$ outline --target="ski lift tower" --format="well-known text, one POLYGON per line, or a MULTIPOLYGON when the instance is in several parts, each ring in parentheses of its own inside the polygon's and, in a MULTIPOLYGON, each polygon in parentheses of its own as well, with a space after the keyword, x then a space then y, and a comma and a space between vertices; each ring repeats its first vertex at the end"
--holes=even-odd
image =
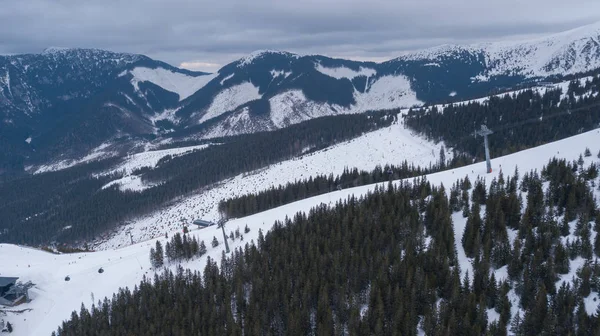
POLYGON ((488 139, 488 135, 493 134, 493 130, 492 132, 486 125, 481 125, 481 126, 480 130, 475 131, 474 135, 476 136, 478 135, 484 137, 484 141, 485 151, 487 170, 487 173, 491 173, 492 171, 490 158, 489 147, 488 139))
POLYGON ((218 226, 222 228, 223 235, 224 237, 224 241, 226 249, 226 253, 229 253, 230 251, 227 240, 227 236, 224 229, 224 226, 227 220, 228 219, 224 216, 221 216, 221 217, 218 222, 218 226))

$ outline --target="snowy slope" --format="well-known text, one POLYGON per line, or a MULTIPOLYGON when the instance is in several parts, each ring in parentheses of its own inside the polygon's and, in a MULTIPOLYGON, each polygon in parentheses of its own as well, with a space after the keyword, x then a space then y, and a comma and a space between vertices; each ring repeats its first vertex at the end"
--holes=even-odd
POLYGON ((563 32, 532 39, 483 43, 468 45, 444 45, 417 51, 408 51, 395 60, 404 61, 431 61, 436 64, 445 58, 463 53, 474 55, 484 55, 486 70, 473 78, 477 81, 488 81, 490 76, 503 75, 522 75, 528 78, 533 77, 544 77, 552 75, 565 75, 588 71, 600 67, 600 22, 563 32))
POLYGON ((34 171, 34 174, 37 174, 51 171, 55 171, 65 169, 79 164, 107 158, 117 155, 118 154, 114 152, 106 149, 110 147, 110 143, 104 143, 99 146, 95 148, 88 154, 80 158, 72 160, 71 159, 65 160, 61 160, 48 164, 40 166, 34 171))
MULTIPOLYGON (((417 98, 416 94, 411 88, 409 80, 405 76, 398 75, 394 76, 384 76, 371 81, 367 80, 367 92, 360 92, 355 90, 353 94, 356 103, 347 107, 325 102, 318 102, 308 99, 301 90, 291 90, 275 95, 269 99, 270 107, 270 119, 275 127, 281 128, 315 118, 332 115, 360 113, 370 111, 420 106, 424 103, 417 98)), ((221 135, 217 133, 212 135, 221 135)))
POLYGON ((372 82, 367 81, 368 91, 364 93, 355 92, 356 103, 351 109, 357 112, 364 112, 370 110, 376 110, 400 108, 407 108, 415 106, 419 106, 424 103, 417 98, 415 91, 411 88, 411 84, 407 77, 402 75, 389 75, 378 78, 372 82))
MULTIPOLYGON (((94 296, 95 301, 105 296, 109 296, 121 286, 132 286, 138 283, 144 275, 151 277, 154 271, 150 269, 148 253, 155 240, 152 240, 119 249, 90 253, 67 255, 54 255, 39 251, 11 245, 0 245, 0 262, 3 266, 1 276, 19 276, 22 281, 32 281, 38 286, 31 290, 32 302, 22 305, 19 309, 33 309, 17 316, 10 313, 7 319, 16 326, 14 335, 47 335, 63 320, 69 317, 71 311, 79 309, 81 302, 90 305, 94 296), (97 273, 98 267, 103 267, 106 271, 102 274, 97 273), (65 275, 71 275, 71 281, 64 282, 65 275)), ((457 179, 467 176, 473 181, 479 176, 485 176, 487 184, 502 170, 509 174, 518 166, 521 172, 537 169, 539 171, 549 158, 554 156, 574 161, 587 146, 596 154, 600 149, 600 130, 594 130, 570 138, 506 156, 493 159, 494 173, 485 174, 485 162, 429 175, 428 180, 435 185, 442 183, 448 187, 457 179)), ((385 182, 338 191, 303 200, 247 217, 229 221, 226 225, 228 232, 248 225, 252 231, 244 236, 244 241, 236 240, 230 243, 234 249, 257 237, 259 229, 268 230, 275 220, 283 220, 286 216, 290 217, 299 211, 307 211, 313 207, 323 203, 331 205, 352 195, 359 196, 374 190, 376 185, 385 186, 385 182)), ((163 223, 159 233, 172 232, 182 229, 181 217, 189 215, 198 216, 193 209, 182 207, 176 213, 180 216, 172 219, 176 223, 169 228, 163 223)), ((209 248, 208 254, 201 258, 183 264, 183 266, 201 270, 208 255, 218 261, 223 247, 221 243, 217 248, 209 248)), ((201 240, 208 241, 214 236, 222 243, 222 236, 217 228, 208 228, 191 232, 201 240)), ((585 300, 591 311, 594 305, 593 298, 598 296, 596 292, 585 300)), ((468 267, 463 257, 461 261, 461 269, 468 267)), ((598 160, 595 156, 585 160, 598 160)), ((461 224, 455 223, 455 231, 461 224)), ((452 218, 459 223, 461 218, 452 218)), ((158 239, 165 242, 164 236, 158 239)))
POLYGON ((156 186, 153 184, 144 184, 140 176, 132 175, 135 170, 146 167, 150 168, 154 168, 161 159, 167 156, 179 156, 187 154, 207 148, 210 145, 198 145, 196 146, 192 146, 176 148, 161 150, 149 151, 138 153, 128 156, 125 161, 109 171, 102 173, 104 174, 108 174, 120 172, 124 173, 122 178, 112 181, 103 186, 102 189, 108 188, 117 184, 120 190, 141 191, 156 186))
POLYGON ((144 167, 148 167, 152 168, 155 167, 159 160, 168 155, 177 156, 185 154, 194 151, 204 149, 210 145, 196 145, 198 146, 193 146, 174 148, 170 149, 149 151, 138 153, 128 156, 124 162, 112 170, 113 172, 125 171, 126 174, 129 174, 133 171, 144 167))
POLYGON ((213 79, 218 76, 218 74, 214 74, 199 76, 192 76, 181 73, 174 72, 163 68, 152 69, 144 67, 137 67, 132 70, 119 74, 123 75, 127 73, 131 73, 133 77, 131 82, 135 89, 139 91, 138 83, 145 81, 151 82, 169 91, 179 94, 179 101, 183 100, 202 88, 213 79))
POLYGON ((225 89, 217 94, 208 108, 206 112, 201 118, 199 122, 200 123, 219 116, 224 113, 235 109, 239 106, 253 100, 259 99, 263 96, 259 94, 259 88, 249 82, 245 82, 225 89))
POLYGON ((345 111, 343 107, 326 103, 315 102, 308 99, 301 90, 291 90, 277 95, 269 99, 270 106, 271 110, 270 117, 275 127, 282 128, 314 118, 336 114, 340 111, 345 111))
POLYGON ((320 64, 316 64, 316 70, 328 76, 338 79, 346 78, 351 80, 359 76, 364 76, 369 77, 373 76, 377 73, 376 70, 370 68, 360 67, 359 71, 353 70, 347 67, 343 66, 338 67, 334 68, 325 67, 320 64))
MULTIPOLYGON (((236 176, 202 192, 184 199, 180 202, 123 226, 96 247, 102 249, 109 249, 129 243, 129 236, 123 233, 130 230, 134 233, 134 241, 142 241, 165 233, 163 231, 177 227, 182 219, 188 222, 197 218, 204 218, 210 220, 218 220, 217 206, 221 200, 261 190, 313 176, 332 173, 336 175, 341 174, 345 167, 371 171, 377 165, 400 164, 405 160, 420 166, 426 166, 437 161, 440 149, 442 144, 434 144, 419 137, 399 123, 343 143, 290 160, 281 162, 259 170, 236 176)), ((446 157, 452 157, 449 152, 446 157)), ((133 183, 131 189, 136 188, 133 183)))

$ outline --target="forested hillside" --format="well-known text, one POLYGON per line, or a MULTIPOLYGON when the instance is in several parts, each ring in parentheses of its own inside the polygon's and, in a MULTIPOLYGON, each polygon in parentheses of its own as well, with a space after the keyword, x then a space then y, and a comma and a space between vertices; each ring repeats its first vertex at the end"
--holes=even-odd
POLYGON ((9 242, 31 244, 47 243, 55 241, 72 243, 78 241, 92 239, 128 219, 156 209, 167 202, 227 178, 343 141, 348 140, 369 131, 388 126, 397 119, 394 111, 382 111, 373 113, 319 118, 281 130, 234 137, 217 139, 221 143, 198 152, 176 157, 168 157, 161 161, 155 169, 145 168, 135 172, 139 177, 155 186, 140 192, 122 191, 116 186, 101 188, 119 176, 105 176, 100 168, 107 169, 118 162, 118 158, 55 172, 41 174, 0 184, 0 194, 5 195, 10 201, 0 203, 0 232, 0 242, 9 242))
POLYGON ((209 260, 202 274, 181 269, 177 274, 168 272, 142 282, 139 287, 122 290, 111 299, 75 313, 57 330, 56 335, 116 335, 139 334, 166 335, 307 335, 416 335, 421 332, 430 335, 506 335, 509 330, 516 335, 595 335, 600 329, 600 314, 589 308, 587 302, 597 297, 600 290, 600 266, 594 261, 600 254, 600 215, 594 196, 598 187, 597 157, 587 150, 577 162, 553 159, 540 171, 500 175, 486 186, 483 180, 458 179, 450 186, 434 186, 422 178, 381 188, 361 199, 351 198, 332 207, 323 206, 275 225, 270 232, 228 256, 223 254, 220 268, 214 260, 209 260))
POLYGON ((228 218, 240 218, 303 199, 337 190, 376 183, 421 176, 448 169, 456 168, 468 164, 470 158, 465 155, 455 155, 449 160, 445 160, 445 151, 442 146, 438 163, 424 168, 408 164, 405 160, 400 166, 392 165, 378 166, 370 172, 346 168, 342 174, 334 177, 333 174, 311 177, 307 179, 299 180, 265 190, 255 194, 241 195, 221 201, 218 210, 228 218))
POLYGON ((600 75, 583 80, 577 79, 570 82, 566 91, 559 88, 545 90, 529 89, 506 95, 493 96, 484 101, 475 101, 462 104, 452 104, 442 107, 436 106, 409 111, 405 119, 407 125, 429 138, 437 141, 442 140, 449 146, 482 158, 485 154, 481 139, 472 135, 483 123, 495 133, 490 136, 490 150, 492 156, 500 156, 570 136, 596 128, 600 123, 600 75))

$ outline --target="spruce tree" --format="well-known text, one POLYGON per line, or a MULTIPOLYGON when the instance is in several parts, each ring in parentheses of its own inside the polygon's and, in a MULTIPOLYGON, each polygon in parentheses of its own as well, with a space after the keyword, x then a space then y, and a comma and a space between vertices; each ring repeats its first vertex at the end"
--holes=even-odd
POLYGON ((153 266, 155 268, 159 268, 163 266, 164 264, 164 252, 163 247, 160 241, 158 240, 157 239, 156 244, 153 266))

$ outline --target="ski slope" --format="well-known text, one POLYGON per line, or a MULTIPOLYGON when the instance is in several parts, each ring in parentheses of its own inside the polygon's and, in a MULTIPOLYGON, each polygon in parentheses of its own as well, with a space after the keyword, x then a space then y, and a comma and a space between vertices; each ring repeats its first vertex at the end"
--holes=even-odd
MULTIPOLYGON (((318 175, 329 174, 340 175, 346 167, 369 171, 374 169, 377 165, 394 164, 401 164, 404 160, 417 166, 428 166, 437 162, 442 144, 434 144, 414 134, 400 123, 366 134, 352 140, 318 151, 231 178, 175 203, 150 215, 131 221, 108 236, 102 238, 100 243, 95 246, 96 249, 109 249, 123 246, 130 243, 131 238, 128 232, 132 233, 134 241, 139 242, 162 235, 167 231, 181 226, 182 221, 188 223, 198 218, 214 221, 218 220, 218 205, 221 200, 245 194, 258 192, 276 186, 318 175)), ((123 180, 122 189, 139 190, 140 186, 137 180, 123 180)), ((449 158, 453 155, 448 152, 445 157, 449 158)))
MULTIPOLYGON (((0 264, 4 266, 0 271, 0 276, 18 276, 23 281, 33 281, 37 286, 30 291, 32 302, 21 305, 17 309, 33 309, 19 314, 11 313, 5 318, 16 326, 13 335, 49 335, 62 320, 69 318, 71 311, 79 309, 82 302, 88 306, 94 301, 110 295, 120 287, 133 287, 145 276, 152 276, 154 272, 149 263, 149 250, 157 239, 166 242, 165 237, 161 237, 122 248, 89 253, 56 255, 33 249, 5 244, 0 245, 0 264), (97 272, 100 266, 106 271, 102 274, 97 272), (63 281, 66 275, 71 277, 70 282, 63 281)), ((458 179, 467 176, 473 181, 483 175, 488 183, 502 171, 510 175, 518 165, 519 172, 541 170, 551 156, 575 161, 587 146, 595 155, 600 149, 600 130, 594 130, 573 137, 492 160, 494 171, 490 174, 485 174, 485 163, 480 163, 451 170, 428 175, 428 180, 435 185, 444 184, 447 188, 458 179)), ((259 229, 269 230, 274 222, 291 216, 300 211, 306 212, 321 203, 332 205, 351 196, 361 196, 373 191, 378 186, 383 187, 387 183, 380 183, 333 192, 299 201, 244 218, 231 220, 226 223, 227 234, 238 227, 242 230, 247 224, 251 231, 244 235, 244 241, 230 241, 230 247, 235 248, 257 239, 259 229)), ((215 226, 200 230, 193 230, 191 234, 206 242, 215 237, 222 243, 214 249, 209 245, 207 255, 181 265, 201 271, 208 256, 219 260, 224 247, 222 234, 215 226)), ((455 228, 455 241, 459 242, 463 232, 458 229, 466 219, 459 215, 453 217, 455 228)), ((598 293, 594 292, 585 300, 588 313, 593 312, 598 305, 592 300, 598 297, 598 293)), ((463 273, 469 268, 468 259, 460 257, 461 245, 456 244, 463 273)), ((168 228, 169 236, 181 229, 181 225, 168 228)), ((495 271, 501 280, 507 271, 503 268, 495 271)), ((600 160, 594 155, 585 159, 586 164, 600 160)), ((188 215, 193 209, 179 208, 181 215, 188 215)), ((513 300, 513 314, 519 310, 513 300)), ((595 188, 596 198, 600 198, 600 192, 595 188)), ((570 266, 576 266, 579 260, 575 259, 570 266)), ((168 265, 171 269, 177 265, 168 265)), ((516 299, 513 292, 511 298, 516 299)))

